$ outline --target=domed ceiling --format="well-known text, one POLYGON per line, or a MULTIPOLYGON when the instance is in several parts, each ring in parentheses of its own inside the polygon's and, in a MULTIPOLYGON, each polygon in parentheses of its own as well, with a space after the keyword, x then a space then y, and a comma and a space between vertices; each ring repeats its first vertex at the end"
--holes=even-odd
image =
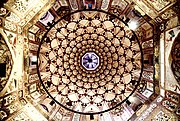
POLYGON ((0 78, 1 83, 0 90, 0 120, 35 121, 126 121, 130 120, 134 121, 167 120, 177 121, 180 116, 180 95, 178 61, 178 40, 180 14, 179 1, 173 0, 72 0, 3 0, 0 9, 0 33, 3 37, 0 41, 0 71, 6 68, 6 75, 0 78))
POLYGON ((50 28, 41 41, 38 51, 38 74, 45 90, 53 100, 62 106, 72 111, 84 114, 93 113, 101 113, 112 109, 120 105, 135 91, 141 79, 143 66, 142 48, 139 41, 134 32, 129 29, 127 24, 125 23, 119 18, 109 13, 98 10, 84 11, 80 11, 74 12, 63 17, 59 20, 50 28), (108 109, 103 109, 104 105, 108 105, 108 109), (59 99, 63 98, 63 102, 59 99))

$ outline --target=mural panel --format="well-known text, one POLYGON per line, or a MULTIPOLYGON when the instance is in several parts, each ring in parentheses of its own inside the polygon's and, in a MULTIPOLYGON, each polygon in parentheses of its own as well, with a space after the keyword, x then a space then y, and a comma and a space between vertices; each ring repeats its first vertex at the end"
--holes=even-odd
POLYGON ((12 63, 13 65, 11 53, 4 39, 0 33, 0 92, 2 91, 6 84, 9 78, 12 68, 12 63))

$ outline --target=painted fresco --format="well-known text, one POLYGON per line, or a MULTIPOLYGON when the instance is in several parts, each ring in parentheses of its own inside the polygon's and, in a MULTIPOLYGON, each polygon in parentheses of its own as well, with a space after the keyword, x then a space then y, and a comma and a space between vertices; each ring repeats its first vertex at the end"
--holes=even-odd
POLYGON ((171 67, 172 59, 171 55, 171 51, 174 41, 176 37, 180 31, 180 29, 178 26, 177 28, 171 29, 167 31, 166 30, 165 39, 166 37, 165 46, 165 71, 166 75, 165 78, 166 82, 165 80, 165 85, 168 90, 172 90, 172 91, 180 94, 180 86, 178 84, 177 80, 176 80, 171 67))
POLYGON ((168 6, 171 2, 170 1, 172 0, 146 0, 148 3, 152 5, 155 10, 159 11, 168 6))

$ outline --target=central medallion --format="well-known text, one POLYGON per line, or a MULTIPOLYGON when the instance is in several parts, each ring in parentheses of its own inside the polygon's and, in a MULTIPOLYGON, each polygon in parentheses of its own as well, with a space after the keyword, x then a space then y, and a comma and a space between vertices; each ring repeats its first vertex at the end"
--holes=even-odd
POLYGON ((81 63, 83 67, 87 70, 95 70, 99 65, 99 57, 93 52, 89 52, 85 53, 83 57, 80 59, 82 60, 81 63))

